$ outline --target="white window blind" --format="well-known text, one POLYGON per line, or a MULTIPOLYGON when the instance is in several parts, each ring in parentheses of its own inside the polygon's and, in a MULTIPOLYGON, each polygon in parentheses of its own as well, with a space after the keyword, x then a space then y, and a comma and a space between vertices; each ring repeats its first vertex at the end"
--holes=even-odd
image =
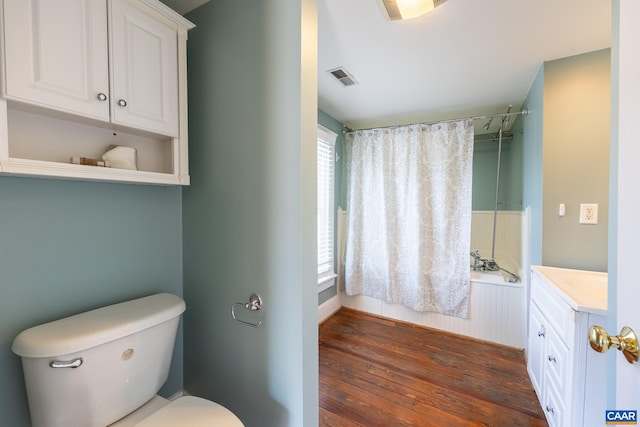
POLYGON ((317 238, 318 244, 318 272, 319 282, 326 277, 334 276, 334 198, 335 142, 337 135, 324 127, 318 125, 317 152, 317 229, 318 234, 317 238))

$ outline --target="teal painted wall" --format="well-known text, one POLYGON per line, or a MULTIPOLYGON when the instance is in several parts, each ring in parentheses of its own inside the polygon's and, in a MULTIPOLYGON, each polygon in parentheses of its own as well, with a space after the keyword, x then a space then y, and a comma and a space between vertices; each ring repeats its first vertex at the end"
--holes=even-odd
MULTIPOLYGON (((30 423, 20 361, 11 351, 11 344, 16 335, 26 328, 91 309, 158 292, 182 293, 182 271, 181 188, 21 178, 0 176, 0 273, 0 426, 29 427, 30 423)), ((177 341, 170 376, 161 394, 168 396, 182 389, 182 334, 180 330, 177 341)))
MULTIPOLYGON (((503 138, 500 160, 500 176, 498 198, 498 210, 511 211, 519 211, 523 209, 522 204, 523 179, 522 170, 522 134, 515 121, 510 133, 514 135, 510 138, 503 138)), ((472 210, 495 210, 495 198, 499 144, 498 140, 484 141, 489 135, 476 136, 476 141, 474 145, 472 189, 472 210)))
POLYGON ((518 210, 520 211, 524 209, 524 148, 524 119, 522 115, 512 117, 513 123, 511 130, 513 137, 506 161, 509 165, 504 175, 505 183, 500 186, 504 186, 506 196, 503 202, 506 210, 518 210))
POLYGON ((186 16, 198 26, 188 36, 190 163, 192 185, 183 191, 184 239, 184 291, 187 307, 185 318, 185 389, 190 393, 215 400, 233 410, 247 426, 318 426, 317 279, 316 234, 317 52, 317 14, 314 0, 218 0, 207 3, 186 16), (263 297, 264 309, 253 314, 240 309, 239 316, 250 321, 264 320, 260 329, 234 322, 229 311, 233 303, 246 301, 254 291, 263 297))
POLYGON ((544 63, 543 189, 543 222, 542 263, 550 266, 600 271, 607 271, 609 183, 609 162, 611 77, 611 55, 609 48, 544 63), (579 224, 579 203, 595 203, 599 205, 597 226, 579 224), (558 206, 561 202, 566 204, 566 216, 558 217, 558 206))
POLYGON ((542 208, 543 202, 542 193, 543 171, 543 117, 544 99, 543 95, 544 77, 544 67, 541 66, 523 105, 530 113, 522 119, 524 155, 523 172, 524 179, 523 194, 523 205, 530 210, 529 217, 530 222, 529 235, 529 255, 530 263, 526 270, 529 275, 529 265, 539 265, 542 261, 542 208))
POLYGON ((559 267, 607 271, 607 233, 609 194, 609 178, 610 50, 603 50, 547 62, 541 67, 525 101, 530 113, 522 122, 524 141, 524 205, 530 208, 530 264, 541 264, 559 267), (599 224, 595 226, 578 225, 579 203, 595 203, 599 203, 599 224), (561 201, 566 204, 567 216, 558 218, 558 206, 561 201))

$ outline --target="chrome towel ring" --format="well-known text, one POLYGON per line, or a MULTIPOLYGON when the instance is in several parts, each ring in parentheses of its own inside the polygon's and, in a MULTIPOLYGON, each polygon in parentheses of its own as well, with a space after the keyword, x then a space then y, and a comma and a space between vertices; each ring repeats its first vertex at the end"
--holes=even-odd
POLYGON ((257 294, 252 294, 250 297, 249 302, 245 303, 234 303, 231 308, 231 312, 233 320, 256 328, 260 327, 262 323, 262 320, 258 321, 258 323, 253 323, 242 320, 236 317, 235 309, 238 306, 251 311, 257 311, 261 309, 263 304, 261 297, 257 294))

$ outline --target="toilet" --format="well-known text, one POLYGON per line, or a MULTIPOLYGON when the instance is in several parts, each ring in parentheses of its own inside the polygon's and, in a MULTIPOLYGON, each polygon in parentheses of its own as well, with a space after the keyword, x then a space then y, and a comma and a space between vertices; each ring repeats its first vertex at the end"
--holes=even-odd
POLYGON ((243 427, 241 421, 230 411, 217 403, 194 396, 185 396, 169 401, 156 394, 167 379, 179 320, 185 309, 183 298, 167 293, 161 293, 86 312, 25 330, 16 337, 12 346, 13 352, 21 356, 32 424, 33 427, 215 427, 243 427))

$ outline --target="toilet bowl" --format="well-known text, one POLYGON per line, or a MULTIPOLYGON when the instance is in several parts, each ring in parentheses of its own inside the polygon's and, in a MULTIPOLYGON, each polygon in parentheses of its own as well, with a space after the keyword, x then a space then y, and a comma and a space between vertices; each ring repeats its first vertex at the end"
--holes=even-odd
POLYGON ((167 379, 179 320, 186 307, 181 297, 163 293, 108 306, 31 328, 20 333, 13 342, 12 351, 21 356, 31 418, 33 427, 228 427, 243 427, 241 422, 231 411, 216 403, 196 396, 185 396, 169 401, 156 394, 167 379))

